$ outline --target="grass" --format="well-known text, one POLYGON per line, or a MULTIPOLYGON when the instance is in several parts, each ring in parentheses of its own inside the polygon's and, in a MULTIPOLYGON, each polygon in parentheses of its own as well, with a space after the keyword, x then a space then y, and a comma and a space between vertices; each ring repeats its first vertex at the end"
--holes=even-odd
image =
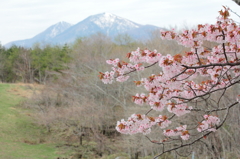
POLYGON ((31 114, 18 106, 25 98, 19 95, 18 91, 24 90, 22 86, 11 84, 0 84, 0 159, 54 159, 60 156, 57 151, 57 150, 53 144, 47 142, 46 139, 47 139, 44 135, 44 129, 34 124, 31 118, 31 114))
MULTIPOLYGON (((72 144, 72 146, 65 145, 65 142, 60 140, 56 142, 54 142, 49 134, 47 134, 45 128, 39 126, 34 123, 33 118, 33 112, 20 106, 22 101, 23 101, 30 97, 32 93, 36 93, 37 89, 42 89, 31 85, 15 84, 0 84, 0 159, 57 159, 58 157, 71 159, 78 158, 79 155, 81 155, 83 159, 95 159, 100 157, 96 155, 96 143, 92 141, 83 141, 83 146, 79 146, 72 144)), ((118 153, 109 155, 105 154, 100 159, 113 159, 120 156, 121 159, 127 159, 130 157, 125 153, 118 152, 118 153)), ((149 159, 153 157, 144 157, 146 158, 138 157, 144 159, 149 159)))

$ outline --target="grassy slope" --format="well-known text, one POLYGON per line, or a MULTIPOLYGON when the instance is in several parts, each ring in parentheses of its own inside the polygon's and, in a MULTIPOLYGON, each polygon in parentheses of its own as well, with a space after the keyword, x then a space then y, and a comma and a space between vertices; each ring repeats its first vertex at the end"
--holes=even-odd
MULTIPOLYGON (((45 135, 43 128, 39 127, 31 121, 31 112, 20 107, 17 105, 23 101, 29 94, 29 89, 23 86, 12 84, 0 84, 0 159, 56 159, 59 157, 66 157, 72 156, 73 148, 69 147, 56 148, 55 145, 60 143, 51 144, 49 141, 46 141, 48 137, 45 135)), ((95 155, 93 149, 95 149, 95 143, 93 142, 84 141, 84 146, 78 148, 78 152, 82 154, 84 159, 93 159, 95 155)), ((124 153, 117 153, 109 156, 105 154, 101 159, 112 159, 121 156, 122 159, 130 158, 124 153)), ((147 157, 143 159, 148 159, 147 157)))
MULTIPOLYGON (((49 144, 41 144, 42 140, 44 141, 44 137, 42 135, 42 130, 31 122, 31 118, 27 115, 26 111, 23 110, 16 106, 25 98, 15 95, 12 91, 8 91, 17 85, 5 84, 0 84, 0 159, 18 159, 22 158, 27 159, 53 159, 58 157, 59 155, 56 154, 56 150, 53 145, 49 144)), ((19 85, 18 88, 19 90, 19 85)))

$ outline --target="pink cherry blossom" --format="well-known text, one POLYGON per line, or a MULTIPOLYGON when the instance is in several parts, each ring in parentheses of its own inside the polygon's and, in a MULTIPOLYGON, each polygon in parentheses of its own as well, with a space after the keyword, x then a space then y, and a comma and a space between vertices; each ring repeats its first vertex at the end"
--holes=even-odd
MULTIPOLYGON (((183 140, 188 140, 193 136, 199 136, 199 139, 202 138, 204 133, 216 131, 221 124, 225 121, 224 116, 215 116, 214 113, 220 111, 226 111, 230 107, 224 107, 225 103, 221 105, 220 103, 225 91, 240 82, 240 27, 232 20, 228 16, 228 10, 225 6, 223 11, 219 11, 220 15, 215 24, 200 24, 195 28, 183 31, 179 33, 174 30, 165 31, 161 31, 161 36, 163 40, 174 40, 180 45, 187 47, 189 50, 184 53, 173 55, 168 54, 164 55, 156 50, 152 51, 147 49, 142 50, 139 48, 127 54, 128 61, 122 61, 117 58, 106 61, 112 68, 111 72, 100 73, 99 78, 106 84, 111 84, 113 81, 124 82, 131 79, 130 73, 135 72, 144 71, 149 67, 156 65, 156 74, 152 74, 147 77, 144 77, 138 81, 134 81, 137 87, 141 87, 142 92, 138 93, 132 97, 134 103, 141 106, 148 107, 148 113, 144 114, 133 114, 126 120, 118 121, 116 128, 120 133, 127 134, 133 134, 140 133, 147 134, 151 133, 153 127, 159 127, 166 130, 162 132, 169 141, 171 137, 183 140), (190 116, 195 118, 192 112, 199 113, 197 120, 186 120, 184 124, 173 129, 173 125, 178 125, 179 120, 190 116), (215 92, 222 92, 216 95, 213 101, 217 98, 218 102, 208 102, 215 92), (204 46, 204 41, 213 42, 214 46, 210 48, 204 46), (162 113, 154 117, 148 115, 152 111, 157 111, 154 113, 162 113), (195 128, 189 128, 191 126, 195 124, 195 128)), ((236 94, 236 104, 239 103, 239 95, 236 94)))

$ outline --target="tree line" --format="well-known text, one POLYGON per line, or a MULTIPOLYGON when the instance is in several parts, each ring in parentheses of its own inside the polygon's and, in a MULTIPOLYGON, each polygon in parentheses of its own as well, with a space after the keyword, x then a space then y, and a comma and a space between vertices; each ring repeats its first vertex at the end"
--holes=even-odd
POLYGON ((31 83, 35 82, 40 83, 45 83, 51 74, 52 71, 57 72, 61 70, 67 69, 67 64, 71 59, 70 55, 71 51, 70 47, 68 45, 60 46, 52 46, 48 45, 42 48, 37 44, 32 48, 26 48, 18 46, 11 46, 10 48, 6 48, 0 45, 0 76, 1 82, 8 82, 12 83, 17 82, 31 83))

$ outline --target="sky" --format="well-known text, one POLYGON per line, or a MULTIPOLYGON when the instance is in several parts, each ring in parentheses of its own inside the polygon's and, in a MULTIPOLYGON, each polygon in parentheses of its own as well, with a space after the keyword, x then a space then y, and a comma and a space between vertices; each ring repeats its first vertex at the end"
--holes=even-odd
MULTIPOLYGON (((240 7, 231 0, 0 0, 0 41, 2 45, 4 45, 9 42, 17 40, 21 40, 31 38, 43 31, 52 25, 61 21, 65 21, 72 24, 75 24, 83 20, 89 16, 105 12, 114 14, 140 24, 149 24, 161 27, 171 28, 174 27, 180 28, 187 27, 192 27, 195 25, 202 23, 210 23, 214 24, 218 15, 218 11, 221 10, 223 5, 231 8, 232 10, 240 15, 240 7)), ((240 17, 234 16, 231 17, 237 21, 240 21, 240 17)))

